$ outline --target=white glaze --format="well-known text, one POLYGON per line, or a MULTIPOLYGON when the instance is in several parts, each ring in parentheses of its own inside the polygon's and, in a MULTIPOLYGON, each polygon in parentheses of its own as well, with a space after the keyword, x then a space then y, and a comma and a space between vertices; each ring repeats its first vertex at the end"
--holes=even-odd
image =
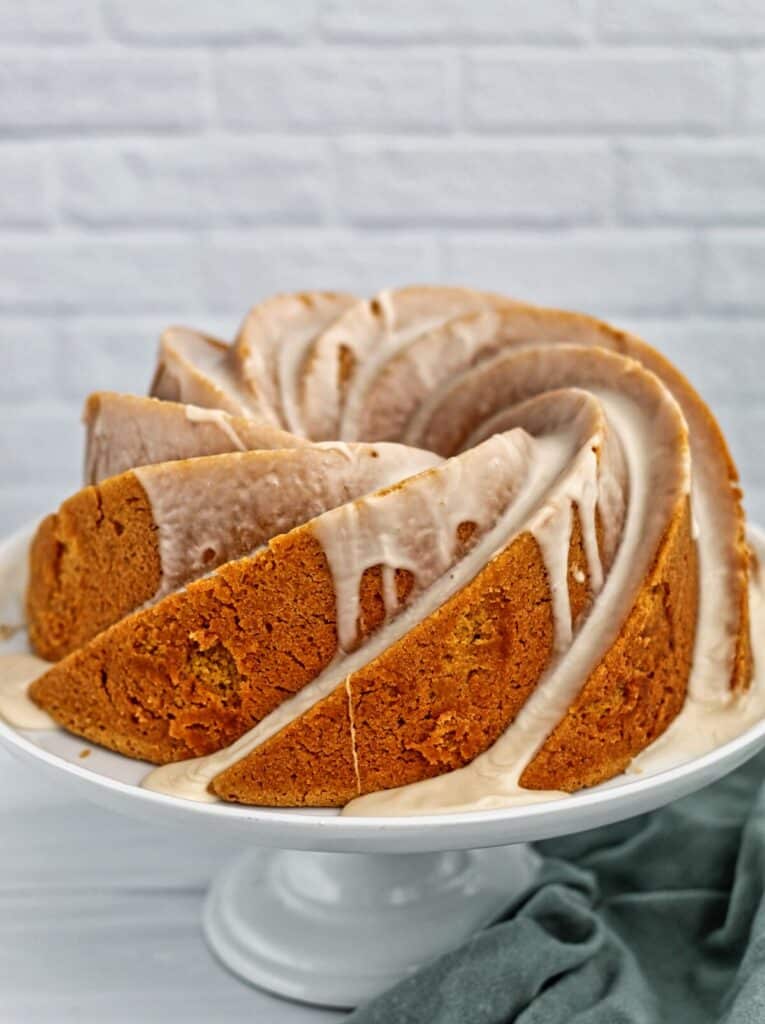
POLYGON ((56 727, 53 720, 33 703, 27 694, 29 685, 50 667, 49 663, 32 655, 26 649, 25 625, 18 622, 22 618, 28 579, 29 560, 26 554, 17 561, 7 562, 0 571, 0 624, 12 623, 2 641, 2 652, 0 656, 0 718, 15 728, 24 729, 44 729, 56 727))
POLYGON ((513 495, 515 479, 508 469, 518 467, 530 458, 532 441, 525 433, 498 435, 479 449, 473 449, 395 495, 371 496, 361 501, 347 504, 316 520, 312 528, 327 557, 335 591, 338 643, 341 652, 347 653, 355 648, 361 579, 366 570, 378 565, 384 567, 384 597, 386 618, 390 619, 396 611, 398 603, 395 585, 395 570, 402 569, 414 574, 416 590, 423 590, 444 574, 456 562, 458 548, 457 529, 461 523, 476 523, 479 535, 492 525, 513 495))
POLYGON ((315 338, 357 301, 353 296, 341 293, 315 292, 276 295, 256 305, 246 317, 233 348, 233 355, 243 381, 252 392, 260 407, 266 407, 273 422, 281 422, 294 433, 303 434, 297 391, 299 372, 306 350, 315 338))
POLYGON ((314 339, 313 334, 294 337, 282 347, 278 357, 278 375, 283 419, 286 428, 299 436, 306 436, 299 398, 299 376, 307 347, 314 339))
POLYGON ((306 434, 299 399, 299 380, 307 350, 320 332, 326 328, 354 302, 350 296, 324 295, 318 302, 319 309, 314 309, 312 317, 307 317, 282 340, 278 352, 277 371, 280 405, 285 428, 300 435, 306 434))
POLYGON ((359 421, 364 409, 364 401, 370 385, 375 379, 384 364, 415 339, 443 325, 448 317, 442 314, 423 318, 398 330, 394 328, 395 319, 390 298, 387 294, 385 302, 380 304, 384 312, 385 335, 375 350, 363 361, 354 374, 352 382, 345 399, 339 435, 344 439, 351 440, 359 437, 359 421))
POLYGON ((356 437, 352 423, 361 407, 367 378, 373 378, 379 359, 383 360, 417 337, 458 314, 491 307, 496 301, 493 297, 469 289, 416 287, 380 292, 374 299, 360 302, 353 306, 308 347, 305 360, 300 366, 301 376, 300 387, 296 389, 301 408, 301 421, 308 435, 317 439, 326 439, 339 436, 349 441, 356 437), (343 397, 338 372, 340 353, 344 348, 353 353, 356 362, 343 397), (349 421, 341 430, 341 417, 346 415, 349 421))
POLYGON ((166 595, 228 561, 248 555, 271 539, 335 507, 442 462, 438 455, 387 443, 375 446, 313 446, 287 450, 236 453, 135 468, 135 474, 147 494, 158 533, 161 574, 160 586, 149 603, 154 603, 166 595))
POLYGON ((52 718, 35 704, 28 695, 28 686, 51 667, 49 663, 33 655, 25 653, 0 654, 0 718, 15 728, 35 730, 56 728, 56 724, 52 718))
POLYGON ((569 594, 569 552, 575 506, 578 512, 588 573, 582 573, 583 579, 589 578, 591 591, 594 597, 599 594, 603 584, 603 569, 598 547, 596 513, 599 503, 598 461, 594 447, 589 447, 578 454, 578 464, 569 476, 569 486, 559 491, 530 525, 530 531, 539 545, 546 570, 551 594, 554 626, 554 651, 560 654, 567 650, 573 639, 573 625, 569 594))
POLYGON ((380 361, 375 373, 367 372, 364 380, 355 380, 353 387, 355 409, 349 411, 350 395, 346 407, 343 430, 348 435, 353 430, 357 439, 372 440, 394 440, 400 438, 409 418, 440 382, 501 349, 502 338, 498 331, 500 320, 497 312, 489 310, 459 316, 403 342, 384 361, 380 361))
POLYGON ((94 484, 139 466, 235 451, 304 447, 308 443, 259 420, 237 417, 218 409, 209 409, 151 398, 111 393, 98 393, 88 398, 83 416, 87 432, 85 467, 85 483, 94 484))
POLYGON ((152 390, 153 396, 183 403, 221 409, 238 416, 257 416, 267 423, 278 424, 267 405, 259 403, 253 393, 243 385, 233 361, 232 349, 220 342, 185 328, 170 328, 164 332, 160 341, 160 359, 152 390))
POLYGON ((226 415, 225 411, 218 409, 206 409, 191 405, 185 405, 185 414, 188 421, 192 423, 213 423, 231 441, 233 451, 247 451, 247 445, 237 433, 231 421, 231 417, 226 415))

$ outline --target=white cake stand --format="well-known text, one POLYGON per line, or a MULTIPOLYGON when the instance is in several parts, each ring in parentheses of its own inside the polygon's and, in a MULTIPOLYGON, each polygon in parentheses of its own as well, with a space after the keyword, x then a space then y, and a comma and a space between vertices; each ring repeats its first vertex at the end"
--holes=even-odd
MULTIPOLYGON (((0 722, 0 742, 25 764, 49 776, 51 784, 79 791, 84 797, 120 813, 151 821, 186 825, 191 843, 195 835, 241 836, 253 848, 224 868, 211 887, 204 910, 204 931, 213 953, 239 977, 279 995, 317 1005, 351 1007, 372 997, 434 957, 453 948, 497 916, 532 881, 536 859, 527 842, 583 831, 653 810, 721 778, 765 746, 765 720, 709 754, 654 775, 624 777, 564 799, 504 810, 398 818, 352 818, 325 811, 278 810, 190 802, 141 789, 139 783, 148 766, 95 747, 60 730, 22 732, 0 722)), ((20 612, 29 529, 0 545, 0 584, 2 620, 20 612)), ((0 650, 24 650, 24 639, 19 635, 0 650)))

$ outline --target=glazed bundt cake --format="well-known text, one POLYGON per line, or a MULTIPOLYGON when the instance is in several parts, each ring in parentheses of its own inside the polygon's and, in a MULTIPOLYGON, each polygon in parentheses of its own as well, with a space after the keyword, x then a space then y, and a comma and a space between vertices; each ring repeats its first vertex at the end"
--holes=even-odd
POLYGON ((336 292, 278 296, 252 309, 232 346, 180 327, 164 333, 150 398, 98 393, 87 402, 86 487, 42 523, 32 544, 27 608, 31 641, 39 655, 57 662, 30 687, 30 697, 62 726, 93 742, 157 765, 145 785, 191 797, 276 806, 344 806, 363 814, 483 806, 594 785, 620 773, 694 706, 725 709, 743 698, 752 674, 748 603, 749 557, 735 469, 713 415, 679 372, 645 343, 588 316, 538 308, 468 289, 419 287, 385 292, 366 302, 336 292))

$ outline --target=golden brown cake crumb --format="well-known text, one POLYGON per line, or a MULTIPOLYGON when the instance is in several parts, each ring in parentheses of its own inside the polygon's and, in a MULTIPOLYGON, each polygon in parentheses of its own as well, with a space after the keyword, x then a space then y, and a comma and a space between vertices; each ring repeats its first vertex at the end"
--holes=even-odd
POLYGON ((79 492, 63 504, 57 514, 47 517, 40 526, 30 549, 30 582, 27 597, 27 611, 31 645, 42 658, 55 661, 79 647, 96 634, 152 597, 160 583, 160 562, 156 530, 146 493, 133 473, 127 473, 79 492))

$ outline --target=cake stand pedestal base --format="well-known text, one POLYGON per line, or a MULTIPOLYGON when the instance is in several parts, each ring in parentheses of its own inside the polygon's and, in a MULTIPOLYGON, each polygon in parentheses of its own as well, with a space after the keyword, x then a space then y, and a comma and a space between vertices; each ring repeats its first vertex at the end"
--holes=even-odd
POLYGON ((437 956, 452 949, 499 915, 532 881, 536 867, 535 855, 526 844, 482 850, 420 854, 369 854, 315 853, 255 849, 245 853, 224 869, 214 882, 205 905, 204 930, 210 947, 223 964, 244 980, 284 997, 316 1005, 349 1008, 369 1000, 437 956))

